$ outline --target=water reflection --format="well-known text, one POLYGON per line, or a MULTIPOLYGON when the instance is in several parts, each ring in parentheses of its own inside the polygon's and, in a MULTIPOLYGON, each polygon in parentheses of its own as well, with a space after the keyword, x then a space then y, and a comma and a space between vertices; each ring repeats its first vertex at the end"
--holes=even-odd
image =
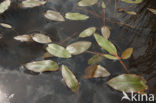
POLYGON ((14 94, 9 95, 1 90, 0 91, 0 103, 10 103, 10 99, 14 97, 14 94))

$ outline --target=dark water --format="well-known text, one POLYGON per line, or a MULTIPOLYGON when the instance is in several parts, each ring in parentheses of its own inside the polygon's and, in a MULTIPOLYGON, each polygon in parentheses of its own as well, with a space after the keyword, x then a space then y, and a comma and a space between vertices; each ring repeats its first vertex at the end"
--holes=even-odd
MULTIPOLYGON (((39 74, 35 74, 29 71, 21 66, 26 63, 37 60, 42 60, 42 56, 45 51, 45 45, 39 44, 34 42, 32 43, 22 43, 13 39, 14 36, 29 33, 37 32, 44 33, 48 35, 52 38, 55 43, 59 43, 69 36, 76 32, 79 33, 88 27, 95 26, 98 28, 98 32, 100 31, 100 27, 104 25, 103 20, 92 15, 88 12, 77 8, 76 4, 79 0, 49 0, 46 5, 30 9, 19 8, 18 0, 14 0, 9 10, 0 16, 0 22, 4 22, 9 24, 13 26, 17 32, 6 29, 0 27, 0 33, 4 36, 0 41, 0 89, 1 93, 0 98, 5 98, 3 103, 7 103, 8 100, 5 94, 8 96, 14 93, 14 97, 10 99, 10 103, 78 103, 78 97, 66 87, 62 80, 61 71, 39 74), (66 12, 73 11, 84 13, 90 16, 90 19, 83 21, 73 21, 59 22, 55 22, 45 19, 42 14, 48 9, 52 9, 61 12, 61 14, 65 14, 66 12)), ((146 8, 148 7, 155 8, 156 4, 156 0, 144 0, 144 2, 138 5, 132 5, 121 3, 117 7, 125 8, 129 8, 129 10, 133 10, 138 12, 138 16, 131 16, 124 13, 119 13, 117 10, 114 14, 114 1, 110 0, 106 3, 107 5, 106 16, 107 20, 106 25, 111 28, 111 35, 110 40, 117 46, 120 53, 125 49, 129 47, 133 47, 134 51, 133 56, 129 59, 124 61, 125 63, 131 73, 138 74, 144 76, 146 80, 148 80, 149 89, 149 93, 152 93, 156 95, 156 15, 149 12, 146 8)), ((119 62, 105 59, 105 60, 99 63, 108 69, 111 74, 111 76, 107 78, 102 78, 86 80, 82 78, 85 68, 88 66, 87 61, 93 55, 85 53, 80 55, 74 56, 70 59, 48 58, 56 61, 61 65, 62 64, 67 65, 70 69, 76 76, 80 83, 80 93, 81 103, 121 103, 122 93, 114 90, 107 85, 106 82, 113 77, 121 74, 125 72, 123 68, 119 62)), ((83 39, 79 39, 77 35, 71 39, 67 41, 63 44, 65 46, 75 41, 83 40, 87 40, 92 41, 93 45, 90 49, 90 51, 101 51, 99 45, 98 47, 93 37, 83 39)), ((94 6, 90 7, 84 9, 95 12, 102 17, 103 13, 99 5, 94 6)))

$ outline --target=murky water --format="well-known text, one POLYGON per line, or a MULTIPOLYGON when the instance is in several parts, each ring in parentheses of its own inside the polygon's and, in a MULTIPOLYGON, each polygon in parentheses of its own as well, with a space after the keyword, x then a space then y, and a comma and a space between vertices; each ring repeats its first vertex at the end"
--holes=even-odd
MULTIPOLYGON (((79 33, 88 27, 92 26, 96 26, 100 31, 100 27, 103 26, 103 22, 102 18, 98 18, 86 11, 80 9, 76 6, 77 0, 51 0, 44 6, 38 7, 31 9, 27 9, 19 8, 17 2, 19 0, 14 0, 10 9, 2 15, 0 17, 0 22, 4 22, 9 24, 13 26, 17 32, 6 29, 0 27, 0 33, 4 35, 0 42, 0 93, 5 96, 0 96, 0 98, 5 97, 4 103, 8 103, 8 97, 12 94, 14 94, 13 98, 10 99, 10 103, 78 103, 79 101, 82 103, 120 103, 121 101, 122 93, 114 90, 107 85, 106 81, 115 76, 124 73, 126 73, 120 63, 105 59, 104 61, 100 62, 100 64, 107 68, 111 75, 110 77, 106 78, 102 78, 86 80, 82 78, 85 68, 88 66, 87 61, 93 55, 85 53, 80 55, 74 56, 70 59, 48 58, 57 61, 60 65, 63 64, 67 65, 70 69, 76 76, 80 83, 80 96, 81 100, 78 100, 77 96, 67 88, 62 80, 61 71, 39 74, 35 74, 29 71, 22 67, 22 65, 28 62, 43 59, 41 58, 45 50, 45 46, 34 42, 32 43, 22 43, 13 39, 14 36, 28 33, 37 32, 44 33, 48 35, 52 38, 55 43, 59 43, 69 36, 76 32, 79 33), (52 9, 61 12, 61 14, 65 14, 66 12, 73 11, 84 13, 90 16, 90 19, 83 21, 73 21, 59 22, 55 22, 45 19, 42 14, 48 9, 52 9)), ((125 49, 129 47, 133 47, 134 51, 133 56, 129 59, 124 61, 131 73, 138 74, 144 76, 147 81, 148 79, 149 88, 149 92, 156 94, 156 25, 156 16, 147 11, 147 7, 155 8, 156 4, 156 0, 146 0, 141 4, 134 6, 128 8, 132 10, 139 12, 137 16, 131 16, 126 14, 115 12, 114 14, 114 1, 109 0, 107 6, 106 12, 106 16, 107 20, 106 25, 111 28, 111 35, 110 40, 117 46, 120 53, 125 49)), ((93 44, 89 51, 100 51, 100 49, 97 45, 93 37, 83 39, 79 39, 77 34, 76 36, 69 40, 62 45, 67 45, 75 41, 84 40, 90 40, 93 44)), ((102 16, 103 13, 98 5, 96 6, 88 7, 87 10, 95 12, 99 15, 102 16)), ((128 4, 122 3, 116 7, 126 8, 130 5, 128 4)))

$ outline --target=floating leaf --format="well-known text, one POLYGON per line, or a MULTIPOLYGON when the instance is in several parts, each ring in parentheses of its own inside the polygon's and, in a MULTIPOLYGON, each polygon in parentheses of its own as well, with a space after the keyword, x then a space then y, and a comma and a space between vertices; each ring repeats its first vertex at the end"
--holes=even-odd
POLYGON ((86 29, 80 33, 79 37, 85 38, 83 37, 88 37, 95 33, 96 29, 95 27, 90 27, 86 29))
POLYGON ((101 32, 104 37, 104 38, 108 39, 110 36, 110 32, 111 34, 109 27, 105 26, 104 25, 101 29, 101 32))
POLYGON ((0 23, 1 26, 5 28, 11 29, 13 27, 11 25, 4 23, 0 23))
POLYGON ((6 11, 9 7, 11 3, 11 0, 5 0, 1 2, 0 5, 0 14, 6 11))
POLYGON ((73 73, 69 70, 67 66, 63 65, 61 66, 62 70, 62 75, 64 80, 66 84, 73 92, 77 92, 79 87, 79 85, 78 81, 73 73))
POLYGON ((121 75, 120 75, 116 77, 115 77, 107 82, 108 85, 117 90, 126 92, 130 93, 133 92, 137 92, 144 91, 149 87, 146 85, 147 81, 142 77, 134 74, 123 74, 121 75))
POLYGON ((42 57, 43 59, 48 58, 53 56, 49 53, 47 52, 45 52, 42 57))
POLYGON ((101 5, 102 7, 103 8, 104 8, 105 10, 106 6, 104 2, 103 1, 101 5))
POLYGON ((118 58, 114 56, 107 54, 102 55, 108 59, 114 60, 118 60, 118 58))
POLYGON ((88 49, 90 48, 91 44, 91 42, 85 41, 80 41, 73 43, 67 46, 66 49, 68 52, 74 55, 76 55, 80 54, 84 52, 88 49))
POLYGON ((88 64, 91 65, 92 63, 92 65, 96 64, 104 59, 104 57, 100 55, 97 54, 95 55, 88 60, 88 64))
POLYGON ((92 65, 94 66, 89 66, 85 71, 85 75, 82 77, 86 79, 94 78, 105 77, 110 76, 110 74, 105 68, 100 65, 92 65))
POLYGON ((89 16, 83 14, 77 13, 76 13, 69 12, 65 14, 65 18, 71 20, 85 20, 89 18, 89 16))
POLYGON ((121 57, 123 58, 121 59, 128 59, 130 56, 131 58, 131 56, 133 52, 133 48, 129 48, 127 49, 123 52, 121 57))
POLYGON ((137 15, 137 13, 133 11, 124 11, 128 14, 133 15, 137 15))
POLYGON ((58 12, 56 11, 51 10, 47 10, 45 14, 44 15, 46 18, 54 21, 65 21, 64 17, 58 12))
POLYGON ((80 0, 82 1, 78 2, 78 6, 91 6, 97 3, 99 1, 97 0, 80 0))
POLYGON ((28 42, 32 41, 32 37, 29 35, 18 35, 20 36, 15 36, 14 39, 17 40, 21 41, 22 42, 28 42))
POLYGON ((71 54, 63 47, 59 45, 55 44, 48 44, 48 47, 46 49, 49 53, 57 57, 66 58, 70 58, 71 56, 71 54))
POLYGON ((34 72, 38 72, 41 73, 39 72, 51 71, 55 71, 59 69, 58 64, 56 62, 49 60, 45 60, 41 61, 37 61, 25 64, 25 67, 29 70, 33 71, 34 72))
POLYGON ((117 54, 117 49, 116 48, 112 43, 102 36, 98 34, 94 34, 96 40, 99 46, 100 46, 108 52, 113 55, 116 54, 117 54))
POLYGON ((52 41, 49 36, 47 36, 44 34, 39 33, 35 33, 32 37, 32 39, 36 42, 45 44, 48 43, 52 42, 52 41))
POLYGON ((127 3, 131 3, 138 4, 142 2, 144 0, 120 0, 127 3))
POLYGON ((154 14, 156 14, 156 9, 148 8, 147 9, 154 14))
POLYGON ((22 2, 21 6, 26 8, 30 8, 43 5, 46 4, 47 1, 45 0, 26 0, 22 1, 22 2))

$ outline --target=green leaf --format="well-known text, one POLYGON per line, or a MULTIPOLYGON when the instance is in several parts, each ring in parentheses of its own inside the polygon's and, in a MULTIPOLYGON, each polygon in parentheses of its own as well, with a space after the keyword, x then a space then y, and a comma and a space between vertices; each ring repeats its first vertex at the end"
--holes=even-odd
POLYGON ((52 41, 49 36, 47 36, 44 34, 39 33, 35 33, 32 37, 32 39, 36 42, 44 44, 52 42, 52 41))
POLYGON ((80 0, 82 1, 78 2, 78 6, 91 6, 97 3, 99 1, 97 0, 80 0))
POLYGON ((47 19, 55 21, 65 21, 64 17, 58 12, 56 11, 51 10, 47 10, 45 14, 44 15, 47 19))
POLYGON ((46 4, 47 1, 45 0, 26 0, 22 1, 22 2, 21 6, 26 8, 30 8, 40 6, 46 4))
POLYGON ((111 54, 113 54, 111 55, 117 54, 117 50, 115 46, 109 41, 107 39, 100 35, 95 33, 94 36, 99 46, 100 46, 105 50, 111 54))
POLYGON ((5 28, 11 29, 13 27, 11 25, 4 23, 0 23, 1 26, 5 28))
POLYGON ((95 55, 88 60, 88 64, 91 65, 92 63, 92 65, 96 64, 104 59, 104 57, 100 55, 97 54, 95 55))
POLYGON ((156 14, 156 9, 148 8, 147 9, 154 14, 156 14))
POLYGON ((114 56, 107 54, 102 55, 108 59, 114 60, 118 60, 118 58, 114 56))
POLYGON ((19 36, 15 36, 14 39, 22 42, 31 42, 32 41, 32 37, 29 35, 17 35, 19 36))
POLYGON ((64 80, 66 84, 73 92, 77 92, 79 87, 79 85, 78 81, 73 73, 69 70, 67 66, 63 65, 61 66, 62 70, 62 75, 64 80))
POLYGON ((149 87, 146 85, 147 81, 142 77, 134 74, 123 74, 121 75, 120 75, 116 77, 115 77, 107 82, 108 85, 117 90, 126 92, 130 93, 131 92, 140 92, 144 91, 149 87))
POLYGON ((133 48, 127 48, 122 54, 121 58, 124 59, 128 59, 130 56, 131 58, 131 56, 133 52, 133 48))
POLYGON ((101 29, 101 32, 104 38, 108 39, 109 38, 111 33, 109 27, 105 26, 104 25, 101 29))
POLYGON ((49 60, 45 60, 41 61, 37 61, 25 64, 25 67, 29 70, 33 71, 34 72, 38 72, 41 73, 39 72, 51 71, 55 71, 59 69, 58 64, 56 62, 49 60))
POLYGON ((106 7, 105 3, 103 1, 101 5, 104 10, 106 7))
POLYGON ((132 15, 137 15, 137 13, 133 11, 125 11, 127 14, 132 15))
POLYGON ((80 54, 84 52, 88 49, 90 48, 91 44, 91 42, 85 41, 80 41, 73 43, 67 46, 66 49, 68 52, 74 55, 76 55, 80 54))
POLYGON ((1 2, 0 5, 0 14, 6 11, 9 7, 11 3, 11 0, 5 0, 1 2))
POLYGON ((85 76, 84 74, 83 78, 88 79, 93 78, 106 77, 110 76, 110 74, 107 70, 107 69, 100 65, 95 65, 87 67, 87 69, 85 69, 85 76))
POLYGON ((138 4, 142 2, 144 0, 120 0, 127 3, 133 3, 131 4, 135 3, 133 4, 138 4))
POLYGON ((95 33, 96 29, 95 27, 90 27, 86 29, 80 33, 79 37, 84 38, 84 37, 88 37, 95 33))
POLYGON ((77 13, 76 13, 69 12, 65 14, 65 18, 71 20, 85 20, 89 18, 89 16, 83 14, 77 13))
POLYGON ((54 56, 62 58, 70 58, 71 56, 71 54, 63 47, 59 45, 55 44, 48 44, 48 47, 46 49, 48 52, 54 56))

